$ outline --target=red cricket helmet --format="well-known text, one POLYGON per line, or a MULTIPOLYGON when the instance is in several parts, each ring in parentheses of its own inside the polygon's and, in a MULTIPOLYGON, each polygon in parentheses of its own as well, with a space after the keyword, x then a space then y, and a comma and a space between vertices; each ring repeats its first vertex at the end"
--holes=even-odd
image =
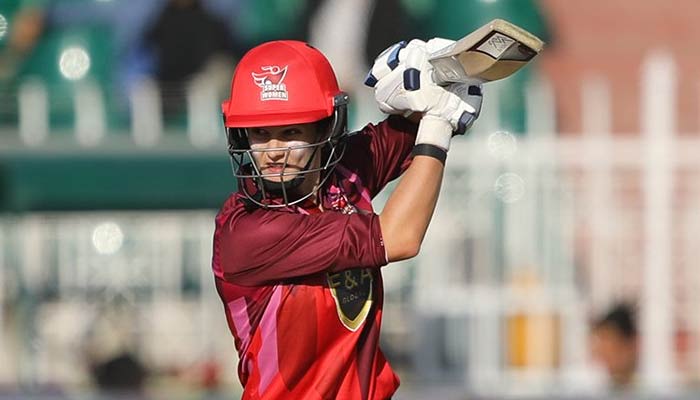
POLYGON ((335 108, 335 98, 342 93, 338 86, 336 77, 329 62, 321 52, 306 43, 297 41, 273 41, 257 46, 244 55, 236 68, 231 85, 231 98, 222 104, 225 126, 241 128, 248 127, 274 126, 314 122, 332 116, 335 108))
MULTIPOLYGON (((344 140, 347 135, 347 108, 348 96, 339 89, 336 77, 330 64, 322 53, 306 43, 298 41, 275 41, 262 44, 248 51, 242 58, 236 68, 232 81, 230 98, 221 105, 235 176, 239 179, 239 188, 256 204, 267 207, 286 206, 298 203, 311 196, 313 192, 290 200, 288 192, 299 185, 311 173, 321 171, 321 181, 317 187, 322 186, 344 153, 344 140), (278 150, 252 150, 248 142, 247 128, 310 123, 324 121, 321 125, 324 131, 317 142, 307 145, 323 155, 320 168, 308 168, 294 173, 295 179, 276 186, 263 178, 267 176, 261 173, 252 156, 253 152, 278 150), (249 190, 245 180, 252 180, 258 190, 254 194, 249 190), (276 197, 283 199, 280 205, 271 200, 276 197)), ((288 175, 283 172, 269 176, 281 176, 288 175)))

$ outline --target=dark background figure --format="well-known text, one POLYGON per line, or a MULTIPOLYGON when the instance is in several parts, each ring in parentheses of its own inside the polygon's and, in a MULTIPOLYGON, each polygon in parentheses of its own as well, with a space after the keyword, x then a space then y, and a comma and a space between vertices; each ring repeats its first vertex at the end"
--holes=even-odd
POLYGON ((418 28, 418 20, 414 18, 410 11, 406 6, 406 2, 401 0, 382 0, 374 2, 367 28, 367 40, 365 44, 365 63, 368 67, 372 65, 376 57, 386 48, 392 44, 408 38, 426 38, 418 28))
POLYGON ((137 399, 144 398, 144 388, 147 377, 147 370, 137 357, 129 352, 125 351, 117 354, 103 361, 97 363, 92 366, 92 372, 93 378, 97 387, 101 393, 111 395, 132 399, 137 399))
POLYGON ((634 383, 638 357, 638 336, 636 312, 635 307, 628 303, 618 303, 593 322, 592 331, 592 347, 593 355, 604 367, 608 374, 613 389, 622 390, 631 388, 634 383))
POLYGON ((155 63, 155 76, 159 84, 163 101, 163 112, 166 119, 183 114, 186 106, 185 95, 188 81, 196 74, 204 70, 216 56, 231 57, 234 50, 233 40, 225 22, 203 6, 200 0, 171 0, 166 5, 146 35, 146 46, 153 51, 155 63))
MULTIPOLYGON (((322 0, 246 0, 241 2, 235 14, 230 16, 229 23, 239 46, 241 54, 261 43, 274 40, 296 40, 307 41, 309 37, 309 25, 316 12, 326 2, 322 0)), ((213 2, 225 0, 208 0, 213 2)))

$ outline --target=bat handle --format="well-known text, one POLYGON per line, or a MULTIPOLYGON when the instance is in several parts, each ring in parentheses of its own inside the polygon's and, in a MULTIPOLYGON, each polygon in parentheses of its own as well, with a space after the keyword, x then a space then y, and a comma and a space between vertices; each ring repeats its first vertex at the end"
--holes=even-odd
POLYGON ((440 57, 431 59, 428 61, 434 66, 432 79, 438 86, 446 86, 452 83, 459 82, 465 82, 470 79, 460 62, 455 58, 451 56, 444 57, 440 57))

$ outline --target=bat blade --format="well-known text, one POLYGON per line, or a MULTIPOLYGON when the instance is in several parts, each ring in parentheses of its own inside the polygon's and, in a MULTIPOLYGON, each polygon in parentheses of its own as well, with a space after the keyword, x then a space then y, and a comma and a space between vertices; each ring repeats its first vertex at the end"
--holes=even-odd
POLYGON ((447 47, 437 51, 431 55, 429 60, 434 67, 434 80, 440 85, 446 85, 453 82, 463 82, 469 79, 478 79, 485 82, 503 79, 513 74, 533 59, 543 48, 544 42, 525 30, 513 24, 501 19, 495 19, 447 47))

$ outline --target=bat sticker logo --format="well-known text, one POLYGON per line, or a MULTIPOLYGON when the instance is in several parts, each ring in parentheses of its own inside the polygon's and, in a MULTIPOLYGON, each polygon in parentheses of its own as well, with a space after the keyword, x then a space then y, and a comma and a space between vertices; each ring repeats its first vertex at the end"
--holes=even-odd
POLYGON ((286 76, 288 65, 281 68, 278 66, 263 66, 259 69, 263 72, 257 73, 252 71, 252 76, 255 84, 261 88, 260 97, 261 101, 275 100, 282 101, 288 101, 288 94, 284 80, 286 76))

